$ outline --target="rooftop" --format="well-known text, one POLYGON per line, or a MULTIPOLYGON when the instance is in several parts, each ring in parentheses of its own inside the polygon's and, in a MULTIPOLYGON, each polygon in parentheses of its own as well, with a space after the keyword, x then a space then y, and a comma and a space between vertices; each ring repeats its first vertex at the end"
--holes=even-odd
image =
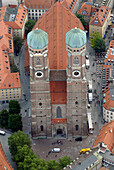
POLYGON ((114 153, 114 120, 111 121, 103 126, 100 131, 98 136, 97 137, 96 141, 94 143, 93 148, 97 146, 98 146, 98 144, 103 142, 106 146, 107 144, 107 148, 110 152, 114 153))
POLYGON ((78 14, 85 15, 86 16, 90 16, 92 11, 92 3, 91 3, 86 2, 82 3, 80 8, 77 13, 78 14))
POLYGON ((102 76, 103 80, 102 87, 103 97, 104 95, 103 101, 104 101, 103 105, 105 109, 109 110, 114 111, 114 41, 113 39, 110 43, 110 46, 108 47, 112 47, 107 51, 107 53, 105 57, 105 65, 103 67, 103 74, 102 76))
POLYGON ((66 42, 65 37, 67 32, 71 29, 76 27, 82 29, 80 30, 84 30, 84 29, 79 19, 66 8, 60 3, 58 2, 52 6, 44 15, 42 15, 40 19, 39 19, 34 27, 34 29, 37 28, 41 29, 47 33, 48 35, 48 42, 49 40, 48 47, 49 66, 50 69, 66 70, 67 63, 67 59, 66 42))
POLYGON ((25 6, 29 9, 48 9, 57 1, 55 0, 36 0, 38 1, 34 0, 29 1, 31 0, 25 0, 24 3, 25 6))
POLYGON ((0 170, 4 170, 5 168, 4 167, 5 167, 7 168, 6 169, 10 170, 14 170, 10 164, 3 150, 1 143, 0 144, 0 170))
MULTIPOLYGON (((8 13, 10 14, 12 10, 12 6, 15 9, 17 9, 17 7, 13 5, 11 5, 7 7, 6 6, 1 8, 2 14, 0 17, 0 89, 5 89, 10 88, 8 89, 15 88, 20 88, 21 86, 20 82, 19 73, 10 73, 10 66, 9 57, 9 53, 12 54, 14 53, 13 42, 13 30, 11 26, 10 28, 10 23, 13 23, 11 22, 13 21, 7 22, 5 22, 4 19, 5 13, 9 12, 8 13)), ((21 5, 20 5, 18 10, 18 12, 21 7, 21 5)), ((14 9, 14 14, 16 13, 14 9)), ((12 24, 14 27, 15 23, 14 25, 12 24)), ((23 11, 23 8, 22 9, 23 11)))
POLYGON ((89 23, 89 25, 103 26, 104 23, 110 11, 110 8, 109 7, 101 6, 98 10, 98 12, 97 10, 93 16, 92 14, 92 17, 89 23))

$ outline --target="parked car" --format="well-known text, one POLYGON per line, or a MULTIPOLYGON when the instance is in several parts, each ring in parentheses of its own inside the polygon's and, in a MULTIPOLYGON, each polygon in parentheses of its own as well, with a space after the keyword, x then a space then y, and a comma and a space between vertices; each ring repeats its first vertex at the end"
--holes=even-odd
POLYGON ((5 133, 5 132, 1 130, 0 131, 0 135, 3 135, 4 137, 5 133))
POLYGON ((82 137, 79 137, 74 140, 76 141, 82 141, 82 137))

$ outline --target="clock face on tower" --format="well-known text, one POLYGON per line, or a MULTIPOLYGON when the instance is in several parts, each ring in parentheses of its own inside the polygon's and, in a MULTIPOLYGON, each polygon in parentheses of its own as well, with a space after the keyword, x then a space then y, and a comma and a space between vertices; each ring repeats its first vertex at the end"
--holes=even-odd
POLYGON ((76 70, 72 72, 73 77, 79 77, 80 75, 80 71, 78 70, 76 70))
POLYGON ((35 71, 35 75, 38 79, 39 78, 43 77, 43 72, 41 71, 37 71, 36 73, 35 71))

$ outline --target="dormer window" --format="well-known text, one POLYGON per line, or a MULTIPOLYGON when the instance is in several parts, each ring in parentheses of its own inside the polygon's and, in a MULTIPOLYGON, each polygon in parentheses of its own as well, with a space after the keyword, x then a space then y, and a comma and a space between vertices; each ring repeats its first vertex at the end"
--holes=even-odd
POLYGON ((11 34, 11 27, 8 27, 8 33, 11 34))

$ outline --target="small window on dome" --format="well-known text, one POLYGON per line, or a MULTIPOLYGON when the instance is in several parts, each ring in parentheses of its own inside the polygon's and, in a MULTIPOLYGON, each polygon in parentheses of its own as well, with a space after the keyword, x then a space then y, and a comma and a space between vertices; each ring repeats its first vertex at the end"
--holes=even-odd
POLYGON ((37 58, 36 65, 41 65, 41 61, 40 58, 37 58))
POLYGON ((79 64, 79 60, 77 56, 75 56, 74 59, 73 64, 78 65, 79 64))

